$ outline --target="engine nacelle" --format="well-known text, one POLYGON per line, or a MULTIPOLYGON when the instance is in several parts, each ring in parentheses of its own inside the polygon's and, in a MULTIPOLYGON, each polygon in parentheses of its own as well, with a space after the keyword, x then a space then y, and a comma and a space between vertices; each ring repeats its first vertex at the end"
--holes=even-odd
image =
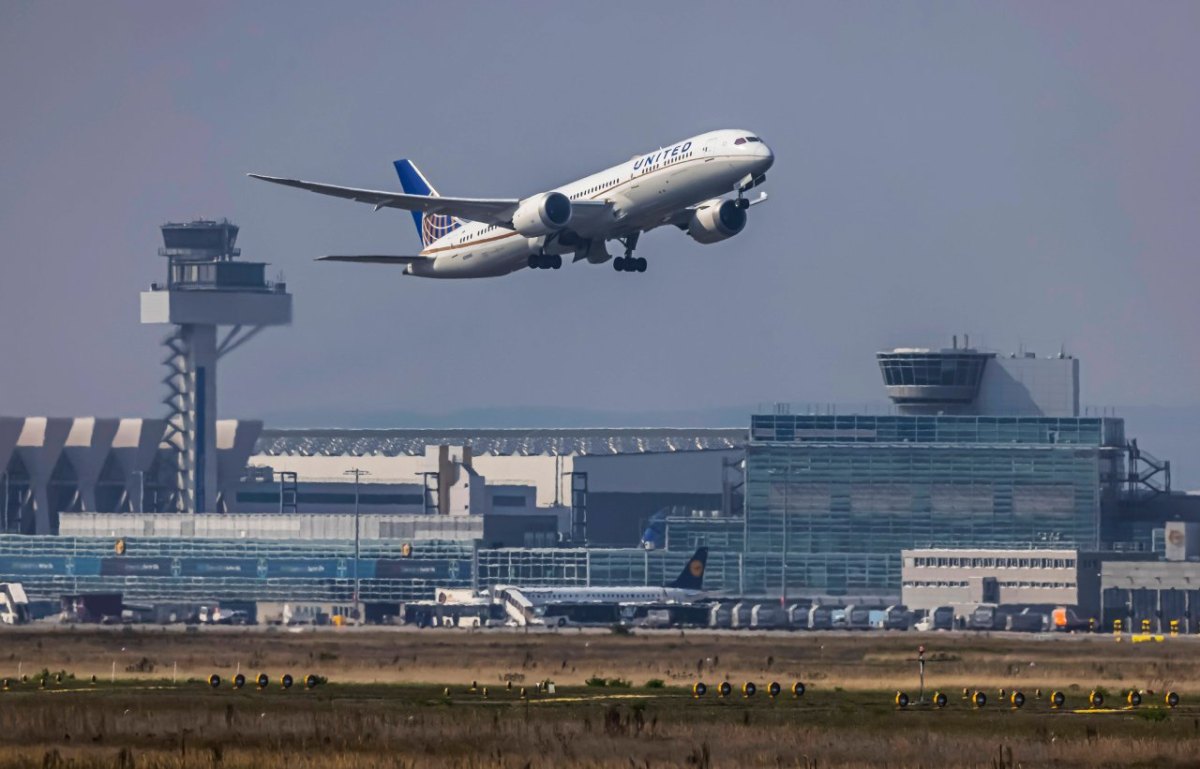
POLYGON ((699 243, 708 244, 718 242, 729 238, 739 233, 745 228, 747 220, 746 210, 734 200, 713 199, 702 204, 693 214, 687 228, 688 235, 699 243))
POLYGON ((551 233, 562 229, 568 225, 572 216, 572 208, 570 200, 563 194, 558 192, 549 192, 537 195, 522 201, 513 217, 514 228, 521 234, 527 237, 534 237, 551 233))

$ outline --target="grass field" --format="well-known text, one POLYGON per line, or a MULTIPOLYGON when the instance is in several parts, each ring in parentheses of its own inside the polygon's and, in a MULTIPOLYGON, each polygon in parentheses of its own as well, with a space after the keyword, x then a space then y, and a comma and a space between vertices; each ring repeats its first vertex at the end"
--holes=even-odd
POLYGON ((1200 643, 1191 638, 1148 644, 1114 643, 1110 636, 1057 639, 936 634, 790 634, 766 635, 663 632, 630 636, 596 633, 326 631, 300 634, 234 630, 201 632, 93 630, 69 632, 23 629, 5 632, 0 675, 10 677, 10 689, 0 693, 0 766, 221 767, 734 767, 758 765, 817 767, 1192 767, 1200 765, 1200 643), (892 704, 898 687, 917 699, 915 646, 928 646, 927 687, 949 693, 946 709, 892 704), (1142 708, 1078 712, 1094 686, 1104 686, 1114 706, 1125 688, 1149 689, 1142 708), (282 673, 327 675, 329 683, 310 691, 278 687, 282 673), (272 676, 271 688, 232 690, 227 683, 239 667, 251 680, 260 670, 272 676), (756 681, 757 696, 716 697, 717 683, 756 681), (804 697, 767 697, 766 684, 806 682, 804 697), (1000 688, 1023 690, 1029 700, 1020 711, 998 705, 1000 688), (988 692, 989 705, 976 710, 960 698, 963 686, 988 692), (1165 689, 1179 690, 1183 703, 1174 711, 1159 706, 1165 689), (1055 712, 1046 700, 1054 687, 1067 693, 1067 708, 1055 712), (43 669, 67 672, 61 685, 51 675, 44 690, 35 672, 43 669), (697 679, 709 683, 709 695, 695 700, 686 688, 697 679), (534 683, 547 678, 556 682, 555 694, 538 692, 534 683), (226 681, 214 691, 202 680, 215 671, 226 681), (17 667, 31 680, 17 683, 17 667))

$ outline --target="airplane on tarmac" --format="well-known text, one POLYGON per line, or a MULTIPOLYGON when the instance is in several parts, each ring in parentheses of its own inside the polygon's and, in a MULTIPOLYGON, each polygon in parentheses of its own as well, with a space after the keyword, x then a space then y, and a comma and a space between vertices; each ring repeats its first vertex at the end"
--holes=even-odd
POLYGON ((319 260, 400 265, 405 274, 433 278, 472 278, 501 276, 523 268, 559 269, 565 255, 597 265, 611 260, 606 241, 616 240, 625 251, 612 262, 618 272, 645 272, 648 260, 633 255, 641 233, 665 225, 674 225, 702 244, 716 243, 740 233, 747 224, 747 208, 766 199, 766 193, 751 201, 743 193, 762 183, 775 158, 767 145, 751 131, 726 129, 706 133, 636 156, 623 163, 562 186, 521 199, 442 198, 410 160, 394 161, 404 193, 368 190, 248 173, 253 178, 373 205, 378 210, 385 207, 411 210, 423 248, 416 255, 332 255, 319 260))
POLYGON ((643 586, 581 587, 529 587, 509 588, 505 586, 496 586, 495 591, 517 590, 534 606, 556 603, 580 604, 585 603, 635 604, 658 603, 689 603, 701 597, 703 588, 703 579, 708 553, 707 547, 699 547, 675 579, 663 587, 643 586))

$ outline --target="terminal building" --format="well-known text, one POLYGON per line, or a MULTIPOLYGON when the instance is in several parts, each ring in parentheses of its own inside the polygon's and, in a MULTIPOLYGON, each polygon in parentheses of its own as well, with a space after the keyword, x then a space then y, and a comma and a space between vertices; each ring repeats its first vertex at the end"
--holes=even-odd
POLYGON ((1115 511, 1125 477, 1126 441, 1121 419, 1078 416, 1079 365, 1072 357, 1001 356, 955 345, 948 349, 897 349, 876 355, 896 415, 792 415, 785 410, 752 416, 746 452, 744 517, 725 519, 674 517, 668 521, 671 547, 703 544, 744 553, 737 584, 722 587, 753 595, 822 598, 864 594, 899 600, 903 549, 919 547, 1100 548, 1104 517, 1115 511))
MULTIPOLYGON (((0 519, 0 580, 23 582, 35 600, 91 593, 120 593, 128 603, 159 604, 316 602, 334 609, 363 604, 369 617, 395 614, 399 602, 433 599, 437 587, 661 585, 678 573, 697 546, 709 547, 704 587, 714 595, 789 601, 899 603, 903 583, 939 579, 906 574, 906 559, 944 557, 927 553, 968 549, 979 554, 946 558, 989 559, 985 552, 1035 552, 1040 569, 1064 571, 1007 585, 995 574, 952 579, 1023 598, 1034 588, 1047 598, 1084 602, 1094 579, 1056 563, 1072 553, 1152 553, 1165 545, 1168 521, 1200 521, 1200 500, 1171 493, 1168 467, 1127 439, 1121 418, 1080 416, 1080 362, 1069 356, 1002 355, 969 347, 889 350, 876 355, 892 414, 794 414, 782 407, 749 416, 747 426, 730 429, 264 429, 260 422, 216 419, 215 363, 264 327, 289 322, 292 300, 284 285, 265 281, 262 263, 237 262, 236 228, 227 222, 203 221, 163 227, 169 279, 142 295, 143 322, 167 324, 167 412, 162 419, 0 418, 0 466, 4 493, 0 519)), ((1099 556, 1102 610, 1144 613, 1150 605, 1143 572, 1124 572, 1099 556)), ((1179 599, 1159 593, 1152 598, 1157 612, 1179 599)))
POLYGON ((264 430, 254 422, 218 422, 217 515, 170 516, 174 498, 163 489, 178 467, 155 420, 0 420, 0 438, 7 439, 5 531, 37 534, 37 500, 46 499, 48 537, 0 543, 0 572, 17 579, 54 575, 34 587, 121 590, 141 600, 267 596, 319 599, 352 592, 346 522, 357 509, 369 555, 358 554, 363 600, 399 601, 431 596, 434 586, 660 584, 700 544, 710 548, 706 585, 720 595, 820 601, 900 601, 905 550, 971 548, 1062 551, 1153 550, 1172 496, 1152 485, 1154 471, 1125 435, 1122 419, 1078 416, 1079 366, 1071 357, 1004 356, 956 346, 940 351, 904 349, 877 354, 881 372, 898 413, 886 415, 790 414, 785 408, 750 416, 749 429, 437 430, 264 430), (426 572, 388 565, 401 552, 437 563, 426 572), (66 559, 29 560, 34 551, 66 559), (236 559, 218 557, 227 542, 236 559), (111 551, 118 539, 127 549, 119 556, 111 551), (73 560, 86 551, 101 560, 73 560))
POLYGON ((408 513, 436 512, 453 515, 486 514, 496 519, 483 536, 488 546, 544 546, 566 543, 610 547, 637 547, 651 518, 660 511, 676 509, 717 511, 741 504, 732 470, 744 457, 745 428, 596 428, 588 429, 266 429, 249 460, 251 478, 238 489, 237 510, 264 513, 278 508, 280 479, 295 478, 298 486, 292 508, 304 512, 345 512, 348 479, 356 468, 362 472, 361 505, 379 512, 408 513), (438 491, 460 488, 474 479, 476 489, 488 488, 484 497, 462 494, 462 503, 433 502, 438 491), (513 525, 505 527, 500 518, 536 514, 543 519, 521 531, 513 525), (330 488, 342 488, 341 497, 330 497, 330 488))

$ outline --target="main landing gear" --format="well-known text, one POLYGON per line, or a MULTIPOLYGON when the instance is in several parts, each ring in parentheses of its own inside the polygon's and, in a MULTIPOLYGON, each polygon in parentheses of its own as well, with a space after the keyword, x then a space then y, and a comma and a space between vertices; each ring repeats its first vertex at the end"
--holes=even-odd
POLYGON ((648 265, 646 258, 638 257, 626 256, 628 257, 617 257, 613 262, 614 269, 619 272, 645 272, 648 265))
POLYGON ((625 247, 625 251, 624 256, 613 259, 613 266, 616 271, 621 272, 645 272, 648 265, 647 260, 643 257, 634 257, 633 252, 636 247, 639 233, 635 233, 623 239, 618 239, 625 247))
POLYGON ((528 266, 532 269, 560 269, 563 263, 561 255, 539 254, 531 254, 528 258, 528 266))

